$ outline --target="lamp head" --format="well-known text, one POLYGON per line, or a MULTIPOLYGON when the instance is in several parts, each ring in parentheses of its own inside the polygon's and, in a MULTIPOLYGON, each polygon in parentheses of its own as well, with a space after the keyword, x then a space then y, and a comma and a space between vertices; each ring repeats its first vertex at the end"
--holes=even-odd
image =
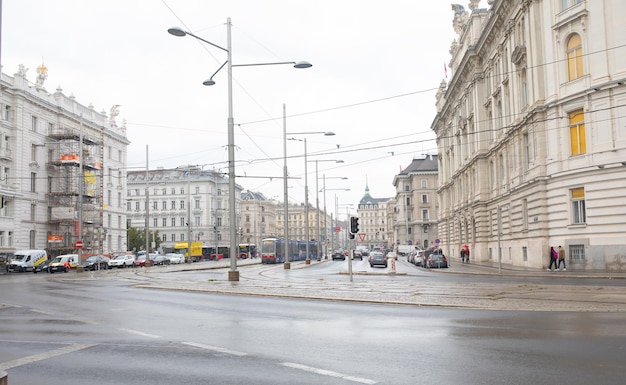
POLYGON ((329 132, 324 132, 324 136, 334 136, 335 134, 334 132, 328 131, 329 132))
POLYGON ((215 84, 216 84, 214 80, 211 78, 206 80, 201 83, 206 86, 211 86, 215 84))
POLYGON ((303 69, 312 67, 312 64, 306 61, 299 61, 294 64, 294 68, 303 69))
POLYGON ((169 33, 175 36, 182 37, 187 35, 187 34, 182 28, 178 27, 172 27, 168 29, 168 33, 169 33))

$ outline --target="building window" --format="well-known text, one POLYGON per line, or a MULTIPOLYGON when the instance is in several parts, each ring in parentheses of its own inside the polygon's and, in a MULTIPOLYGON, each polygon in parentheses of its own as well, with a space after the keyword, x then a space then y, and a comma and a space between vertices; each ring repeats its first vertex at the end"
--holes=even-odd
POLYGON ((216 225, 217 227, 221 227, 222 225, 222 219, 221 217, 217 217, 216 220, 216 225))
POLYGON ((166 242, 167 240, 167 236, 166 234, 162 234, 162 242, 166 242))
POLYGON ((180 233, 179 236, 180 241, 185 241, 185 235, 184 233, 180 233))
POLYGON ((138 211, 140 210, 140 202, 138 201, 136 202, 135 203, 135 210, 138 211))
POLYGON ((577 262, 581 262, 585 260, 585 249, 584 245, 570 245, 569 247, 569 251, 570 259, 573 261, 577 262))
POLYGON ((577 188, 570 190, 572 206, 572 219, 573 223, 577 224, 586 222, 586 218, 585 195, 584 188, 577 188))
POLYGON ((527 106, 528 104, 528 86, 526 69, 525 68, 521 70, 520 75, 520 107, 523 108, 527 106))
POLYGON ((407 192, 411 191, 410 190, 410 185, 408 184, 407 183, 404 187, 404 191, 407 192))
POLYGON ((7 246, 10 247, 14 246, 13 245, 13 233, 14 232, 10 231, 8 233, 8 242, 7 246))
POLYGON ((185 219, 186 218, 182 217, 180 219, 180 225, 181 227, 185 227, 186 225, 185 219))
POLYGON ((562 0, 562 9, 564 10, 572 6, 582 2, 584 0, 562 0))
POLYGON ((197 227, 201 226, 201 217, 199 216, 195 216, 195 226, 197 227))
POLYGON ((181 187, 180 190, 180 194, 183 195, 185 194, 185 190, 184 187, 181 187))
POLYGON ((422 219, 424 220, 428 220, 429 218, 429 210, 425 209, 423 210, 422 211, 422 219))
POLYGON ((163 227, 167 227, 167 218, 162 218, 162 225, 163 227))
POLYGON ((522 202, 522 229, 524 230, 528 230, 528 204, 527 199, 523 199, 522 202))
POLYGON ((153 205, 153 210, 158 210, 158 202, 154 201, 152 207, 153 205))
POLYGON ((36 237, 36 232, 35 230, 31 230, 29 233, 29 245, 30 249, 35 249, 36 247, 35 243, 36 237))
POLYGON ((573 80, 579 78, 584 75, 583 64, 583 56, 582 45, 580 35, 574 33, 569 39, 567 43, 567 49, 566 53, 567 57, 568 75, 568 80, 573 80))
POLYGON ((31 161, 36 162, 37 162, 37 149, 38 147, 34 144, 32 144, 31 147, 31 161))
POLYGON ((201 187, 197 186, 195 188, 195 194, 199 194, 200 192, 200 188, 201 187))
POLYGON ((132 209, 132 202, 127 202, 127 211, 131 211, 132 209))
POLYGON ((36 219, 36 204, 31 204, 30 207, 30 220, 34 222, 36 219))
POLYGON ((176 222, 175 218, 171 218, 171 225, 172 227, 176 227, 176 222))
POLYGON ((524 169, 527 170, 529 169, 531 156, 531 151, 529 134, 524 132, 523 136, 524 154, 524 169))
POLYGON ((410 197, 406 197, 406 206, 410 206, 411 205, 411 201, 410 197))
POLYGON ((171 194, 174 195, 176 194, 176 190, 175 187, 172 187, 171 190, 171 194))
POLYGON ((422 202, 423 204, 427 204, 428 202, 428 195, 424 194, 422 196, 422 202))
POLYGON ((37 132, 38 120, 39 119, 35 116, 32 116, 32 125, 31 127, 32 131, 37 132))
POLYGON ((218 188, 217 191, 217 195, 220 196, 222 195, 222 191, 221 188, 218 188))
POLYGON ((162 209, 165 210, 166 210, 167 203, 166 201, 162 201, 162 209))
POLYGON ((153 227, 156 227, 154 228, 158 227, 158 218, 153 218, 153 227))
POLYGON ((181 200, 180 203, 180 209, 184 209, 185 207, 185 201, 181 200))
POLYGON ((586 153, 586 141, 584 119, 584 113, 582 109, 569 113, 570 142, 571 146, 571 155, 578 155, 586 153))
POLYGON ((171 208, 172 210, 176 209, 176 204, 174 200, 172 200, 171 203, 171 208))
POLYGON ((31 172, 30 189, 31 192, 36 192, 36 180, 37 174, 33 172, 31 172))
POLYGON ((200 200, 198 199, 196 199, 194 205, 195 203, 195 209, 200 209, 200 200))

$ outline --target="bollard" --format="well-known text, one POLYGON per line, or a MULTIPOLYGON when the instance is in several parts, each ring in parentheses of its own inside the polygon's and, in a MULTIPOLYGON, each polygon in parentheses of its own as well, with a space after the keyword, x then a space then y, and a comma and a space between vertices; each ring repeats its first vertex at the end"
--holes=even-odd
POLYGON ((392 258, 391 261, 391 273, 396 273, 396 262, 395 258, 392 258))

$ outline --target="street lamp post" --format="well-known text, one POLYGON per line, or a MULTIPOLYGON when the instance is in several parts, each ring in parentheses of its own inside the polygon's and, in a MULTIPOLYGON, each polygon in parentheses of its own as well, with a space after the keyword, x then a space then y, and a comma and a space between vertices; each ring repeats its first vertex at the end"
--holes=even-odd
POLYGON ((227 68, 228 110, 227 126, 228 132, 228 166, 229 188, 229 235, 230 249, 229 253, 230 261, 230 270, 228 275, 229 281, 239 281, 239 274, 237 267, 236 253, 237 247, 237 226, 236 209, 235 176, 235 155, 233 105, 232 82, 232 67, 269 65, 288 64, 293 64, 295 68, 310 68, 312 65, 306 61, 296 62, 254 63, 250 64, 232 64, 232 57, 231 30, 232 24, 229 16, 226 23, 227 29, 227 47, 225 48, 204 39, 178 27, 173 27, 167 30, 172 35, 181 37, 189 35, 201 41, 226 52, 227 54, 227 60, 215 71, 211 77, 202 83, 208 86, 216 84, 213 78, 226 64, 227 68))
MULTIPOLYGON (((284 255, 285 253, 284 269, 290 269, 290 264, 288 252, 289 237, 288 224, 288 180, 287 157, 287 135, 298 135, 319 134, 323 134, 326 136, 332 136, 336 133, 327 131, 299 132, 288 133, 286 130, 286 107, 283 103, 283 157, 284 201, 284 255)), ((305 176, 305 223, 306 227, 305 231, 306 245, 306 264, 310 264, 310 260, 309 241, 310 237, 308 219, 308 187, 307 148, 306 137, 304 140, 305 176)))
MULTIPOLYGON (((320 190, 319 187, 318 164, 320 162, 330 162, 343 163, 343 160, 315 160, 316 188, 316 207, 317 211, 316 220, 316 228, 317 246, 318 260, 321 259, 320 255, 322 248, 321 237, 320 216, 320 212, 319 205, 320 207, 319 194, 320 190)), ((346 177, 340 177, 340 179, 349 179, 346 177)), ((326 215, 325 208, 324 206, 324 215, 326 215)))

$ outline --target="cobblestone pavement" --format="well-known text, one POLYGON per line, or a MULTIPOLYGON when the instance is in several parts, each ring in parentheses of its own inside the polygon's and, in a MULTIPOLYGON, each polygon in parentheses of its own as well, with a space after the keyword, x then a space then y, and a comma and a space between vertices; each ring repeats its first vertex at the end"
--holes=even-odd
MULTIPOLYGON (((586 273, 568 272, 549 272, 537 269, 523 269, 507 266, 500 270, 493 264, 455 265, 444 274, 471 274, 485 277, 478 282, 465 282, 461 285, 455 282, 421 282, 417 279, 403 278, 385 270, 375 273, 361 274, 353 281, 337 279, 280 279, 276 274, 285 275, 284 271, 273 266, 260 265, 258 260, 237 261, 241 280, 233 282, 228 281, 227 275, 229 264, 227 260, 196 263, 189 265, 144 268, 116 273, 121 278, 132 280, 137 287, 215 293, 282 297, 340 301, 352 301, 417 306, 433 306, 455 308, 469 308, 503 310, 599 312, 626 312, 626 274, 601 272, 586 273), (578 285, 569 279, 561 285, 556 278, 545 284, 530 280, 525 284, 523 277, 533 278, 547 274, 557 274, 583 280, 591 278, 620 279, 616 284, 603 286, 586 284, 578 285), (166 273, 195 270, 189 279, 180 280, 180 274, 166 273), (500 279, 489 280, 495 276, 516 278, 509 281, 500 279), (388 275, 390 280, 380 280, 381 275, 388 275), (205 278, 199 273, 204 271, 208 273, 205 278)), ((300 269, 327 262, 323 260, 307 265, 303 262, 291 262, 291 270, 300 269)), ((88 278, 89 273, 84 273, 83 279, 88 278)))

